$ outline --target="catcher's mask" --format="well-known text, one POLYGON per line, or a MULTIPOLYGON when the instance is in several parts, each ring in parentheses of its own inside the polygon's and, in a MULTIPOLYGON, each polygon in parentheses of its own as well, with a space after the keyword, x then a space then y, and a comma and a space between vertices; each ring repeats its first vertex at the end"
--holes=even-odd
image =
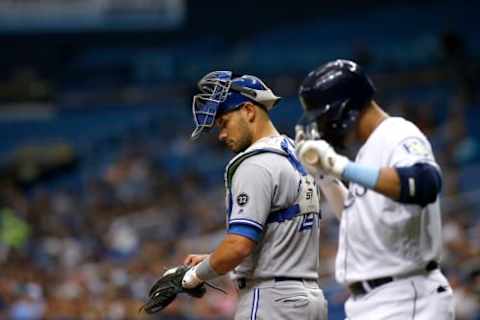
POLYGON ((207 131, 213 127, 215 123, 216 116, 222 113, 234 110, 240 107, 247 102, 251 102, 263 108, 268 111, 273 108, 280 98, 273 93, 260 79, 251 75, 234 76, 231 71, 214 71, 204 76, 198 83, 198 88, 200 92, 193 97, 192 109, 195 126, 195 128, 191 136, 193 139, 197 139, 201 133, 207 131))
POLYGON ((305 139, 323 139, 336 148, 343 148, 346 135, 354 126, 360 113, 374 96, 375 88, 371 80, 359 65, 349 60, 335 60, 321 66, 308 74, 303 81, 299 90, 299 98, 305 113, 296 127, 297 135, 302 134, 305 139))

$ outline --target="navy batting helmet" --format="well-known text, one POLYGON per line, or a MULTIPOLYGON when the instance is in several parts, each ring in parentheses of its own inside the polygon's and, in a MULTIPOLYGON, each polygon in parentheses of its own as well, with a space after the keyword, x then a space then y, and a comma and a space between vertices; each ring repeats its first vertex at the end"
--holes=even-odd
POLYGON ((304 110, 304 115, 297 126, 297 130, 302 130, 307 139, 316 139, 320 138, 325 140, 335 147, 343 147, 345 135, 355 122, 360 112, 374 96, 375 88, 371 80, 364 72, 361 67, 354 62, 347 60, 337 60, 326 63, 308 74, 301 85, 299 92, 300 100, 304 110))

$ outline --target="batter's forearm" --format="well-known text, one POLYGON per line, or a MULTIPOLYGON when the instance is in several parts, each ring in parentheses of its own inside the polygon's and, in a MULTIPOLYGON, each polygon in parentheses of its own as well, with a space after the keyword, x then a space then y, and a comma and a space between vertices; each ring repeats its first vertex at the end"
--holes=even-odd
POLYGON ((399 200, 401 188, 400 181, 397 171, 393 168, 384 167, 380 169, 380 173, 376 184, 374 190, 394 200, 399 200))
POLYGON ((401 186, 399 177, 397 172, 394 168, 386 167, 381 168, 359 164, 349 161, 342 174, 342 178, 361 185, 380 193, 394 200, 398 200, 400 195, 400 190, 401 186))
POLYGON ((361 164, 347 160, 347 161, 341 173, 342 179, 355 183, 376 191, 394 200, 398 200, 400 193, 400 181, 397 173, 394 168, 385 167, 383 168, 361 164))
POLYGON ((351 162, 346 165, 343 177, 350 181, 360 184, 376 191, 392 199, 403 203, 419 205, 423 207, 436 201, 437 197, 441 190, 442 184, 442 178, 438 168, 431 164, 427 163, 417 163, 411 166, 399 167, 385 167, 377 169, 375 168, 357 164, 351 162))

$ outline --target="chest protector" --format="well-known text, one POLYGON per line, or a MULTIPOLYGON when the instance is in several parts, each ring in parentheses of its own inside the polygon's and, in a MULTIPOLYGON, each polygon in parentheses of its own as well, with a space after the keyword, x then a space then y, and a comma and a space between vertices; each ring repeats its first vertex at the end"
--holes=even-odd
POLYGON ((228 164, 226 168, 224 177, 226 190, 227 222, 227 226, 233 206, 231 184, 236 170, 245 159, 259 154, 268 152, 277 154, 288 159, 293 168, 299 173, 299 182, 297 192, 297 196, 295 202, 290 204, 286 203, 284 207, 271 212, 268 217, 266 223, 283 222, 287 220, 291 220, 298 216, 312 214, 320 214, 319 193, 314 178, 309 175, 295 155, 293 143, 286 137, 278 137, 258 142, 233 158, 228 164))

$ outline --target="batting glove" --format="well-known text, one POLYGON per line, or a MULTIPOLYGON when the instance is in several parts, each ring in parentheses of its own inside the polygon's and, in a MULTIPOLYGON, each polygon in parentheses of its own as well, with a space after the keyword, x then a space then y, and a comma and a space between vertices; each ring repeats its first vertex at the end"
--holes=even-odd
POLYGON ((296 153, 302 163, 302 164, 309 174, 315 177, 320 177, 325 175, 325 173, 320 167, 310 163, 303 160, 302 159, 300 155, 300 151, 303 150, 304 145, 307 141, 300 141, 302 142, 296 144, 296 153))
POLYGON ((337 178, 341 178, 345 168, 349 162, 348 158, 338 154, 335 151, 325 140, 309 140, 298 145, 297 150, 297 154, 300 160, 307 168, 308 171, 313 170, 315 175, 320 175, 324 174, 328 175, 332 175, 337 178))
POLYGON ((322 177, 326 174, 317 166, 311 164, 301 160, 300 153, 305 143, 310 140, 305 140, 305 135, 303 129, 300 128, 296 129, 295 143, 295 147, 296 153, 303 165, 310 175, 314 176, 315 177, 322 177))
POLYGON ((196 267, 191 267, 185 274, 182 280, 182 286, 185 288, 189 289, 194 288, 198 286, 204 282, 199 278, 198 277, 196 273, 196 267))

